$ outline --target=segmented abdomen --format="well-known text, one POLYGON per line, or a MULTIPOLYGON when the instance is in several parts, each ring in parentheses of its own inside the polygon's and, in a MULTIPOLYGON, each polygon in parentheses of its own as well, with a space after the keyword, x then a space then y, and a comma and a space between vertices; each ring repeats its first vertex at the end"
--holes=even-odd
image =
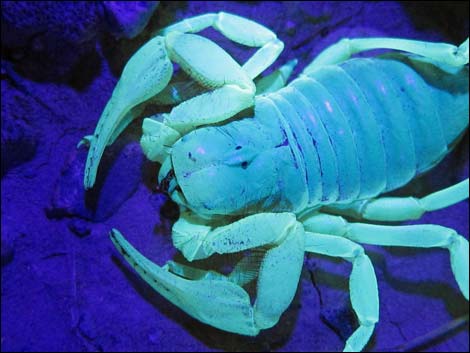
POLYGON ((418 64, 402 56, 400 60, 393 59, 353 59, 338 65, 324 67, 307 76, 296 79, 282 90, 268 96, 276 105, 282 117, 287 123, 297 143, 291 144, 304 165, 309 204, 344 202, 373 197, 405 184, 418 174, 430 168, 445 156, 449 146, 462 132, 468 124, 468 72, 466 68, 456 75, 447 74, 430 64, 418 64))

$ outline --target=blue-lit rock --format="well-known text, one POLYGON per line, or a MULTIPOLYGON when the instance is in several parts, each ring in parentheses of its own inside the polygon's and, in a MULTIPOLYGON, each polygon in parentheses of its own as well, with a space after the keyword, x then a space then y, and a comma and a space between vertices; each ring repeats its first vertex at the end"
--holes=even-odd
POLYGON ((134 38, 143 30, 158 5, 158 1, 144 2, 122 1, 79 1, 75 2, 41 1, 4 1, 2 5, 2 55, 12 61, 19 72, 29 77, 40 80, 55 81, 68 79, 75 69, 80 71, 84 68, 77 69, 78 65, 95 51, 98 39, 106 32, 110 32, 118 38, 134 38))
MULTIPOLYGON (((47 215, 51 218, 76 217, 97 222, 103 221, 110 217, 136 190, 141 180, 141 169, 143 158, 139 146, 134 143, 127 145, 121 143, 117 148, 123 150, 118 154, 106 153, 105 158, 109 172, 104 174, 98 181, 99 187, 95 190, 85 192, 84 188, 77 187, 83 179, 83 174, 85 151, 71 151, 68 160, 62 170, 61 176, 57 182, 50 205, 47 209, 47 215), (120 196, 116 197, 118 189, 120 196)), ((77 233, 83 233, 79 229, 77 233)))
POLYGON ((103 1, 103 5, 105 10, 105 14, 109 30, 116 38, 126 38, 131 39, 138 35, 145 27, 152 16, 160 1, 103 1))

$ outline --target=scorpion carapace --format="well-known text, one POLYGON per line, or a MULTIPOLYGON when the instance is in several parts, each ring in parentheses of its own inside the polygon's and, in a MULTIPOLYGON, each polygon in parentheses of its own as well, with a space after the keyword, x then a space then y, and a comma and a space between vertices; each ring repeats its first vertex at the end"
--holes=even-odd
POLYGON ((248 19, 222 12, 193 17, 163 29, 129 60, 93 135, 81 140, 90 146, 85 173, 85 188, 93 186, 102 152, 138 114, 151 96, 151 101, 175 106, 169 113, 144 119, 141 146, 147 158, 162 163, 159 176, 160 184, 180 206, 180 217, 171 230, 173 243, 189 261, 207 258, 215 254, 241 253, 241 259, 229 274, 203 270, 171 261, 160 267, 143 256, 114 228, 110 236, 117 249, 149 285, 170 301, 195 318, 220 329, 246 335, 253 335, 276 324, 293 299, 299 280, 305 252, 343 258, 353 264, 350 279, 351 304, 357 316, 359 326, 345 343, 344 351, 361 351, 369 340, 379 319, 379 301, 377 281, 372 263, 360 244, 420 247, 441 247, 449 250, 452 271, 464 298, 469 298, 469 241, 451 229, 436 225, 373 225, 366 221, 400 221, 420 218, 424 213, 446 207, 468 198, 468 179, 424 197, 381 197, 383 193, 401 186, 438 163, 449 151, 468 126, 468 76, 469 40, 459 46, 394 38, 368 38, 344 39, 324 50, 306 67, 301 75, 286 86, 287 80, 297 62, 293 59, 269 75, 254 81, 280 54, 284 45, 272 31, 248 19), (236 43, 259 48, 247 62, 240 65, 215 43, 195 33, 211 26, 236 43), (170 82, 173 70, 170 61, 174 61, 206 90, 196 89, 189 82, 170 82), (378 57, 350 59, 352 55, 374 49, 386 49, 399 51, 378 57), (252 302, 244 286, 257 280, 256 301, 252 302), (351 223, 343 215, 360 220, 351 223), (257 253, 256 262, 249 253, 257 253))

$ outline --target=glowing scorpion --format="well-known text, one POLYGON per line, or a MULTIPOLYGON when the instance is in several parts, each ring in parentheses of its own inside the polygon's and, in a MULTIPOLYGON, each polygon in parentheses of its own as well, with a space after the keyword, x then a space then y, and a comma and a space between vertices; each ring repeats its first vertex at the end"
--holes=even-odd
POLYGON ((300 77, 285 85, 296 63, 292 60, 255 84, 253 80, 272 64, 282 51, 283 44, 272 31, 253 21, 222 12, 193 17, 165 28, 138 50, 127 63, 93 135, 87 136, 79 143, 90 145, 84 179, 86 189, 93 187, 102 153, 141 111, 144 102, 177 105, 168 113, 145 118, 141 148, 150 160, 162 163, 158 178, 160 185, 180 207, 181 213, 172 230, 173 245, 190 261, 207 258, 214 254, 246 253, 229 274, 203 270, 170 261, 161 267, 148 260, 126 241, 117 230, 111 230, 111 238, 118 250, 150 286, 194 318, 223 330, 245 335, 257 335, 259 331, 275 325, 294 297, 306 252, 339 257, 351 262, 350 299, 360 325, 346 342, 344 351, 360 351, 369 340, 378 321, 379 307, 377 281, 371 261, 359 243, 392 246, 448 248, 452 270, 465 299, 469 297, 469 242, 452 229, 436 225, 391 226, 349 222, 341 216, 378 221, 399 221, 419 218, 425 212, 443 208, 468 198, 468 179, 422 198, 406 197, 378 197, 383 193, 401 187, 442 160, 467 129, 469 108, 468 79, 469 39, 459 46, 393 38, 344 39, 326 49, 304 69, 300 77), (233 41, 246 46, 259 48, 242 67, 224 50, 212 41, 195 33, 211 26, 233 41), (170 60, 176 62, 195 82, 171 81, 173 66, 170 60), (376 57, 351 59, 351 55, 373 49, 390 49, 395 51, 376 57), (257 279, 256 299, 252 305, 244 286, 257 279))

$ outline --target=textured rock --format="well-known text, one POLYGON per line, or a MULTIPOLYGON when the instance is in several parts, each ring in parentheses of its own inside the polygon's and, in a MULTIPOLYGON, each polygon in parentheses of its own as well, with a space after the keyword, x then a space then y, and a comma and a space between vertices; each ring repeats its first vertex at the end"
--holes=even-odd
POLYGON ((105 11, 109 31, 117 38, 126 38, 131 39, 138 35, 144 28, 147 24, 158 5, 160 1, 103 1, 103 4, 105 11))
POLYGON ((2 267, 8 264, 13 260, 14 252, 14 246, 13 242, 9 236, 7 236, 2 230, 1 237, 1 265, 2 267))
POLYGON ((14 120, 5 115, 2 114, 1 143, 1 152, 2 156, 1 163, 1 177, 9 170, 33 158, 36 152, 37 141, 35 134, 29 125, 24 120, 20 119, 14 120))
POLYGON ((42 1, 38 2, 28 1, 4 1, 2 5, 2 55, 13 62, 17 71, 26 76, 38 80, 64 80, 72 74, 75 69, 80 71, 79 63, 94 52, 97 40, 103 31, 110 31, 118 38, 135 38, 144 28, 158 5, 158 1, 145 2, 81 1, 42 1))
POLYGON ((78 219, 74 219, 69 221, 67 225, 71 232, 75 234, 80 237, 84 237, 90 234, 91 230, 89 226, 85 221, 78 219))
POLYGON ((100 23, 102 16, 102 9, 98 2, 68 2, 46 1, 36 2, 12 1, 2 3, 2 52, 15 63, 15 68, 23 74, 36 79, 56 79, 68 73, 83 55, 93 50, 97 34, 100 30, 100 23))
POLYGON ((120 140, 114 148, 123 149, 118 155, 109 151, 105 152, 100 167, 96 185, 91 191, 85 191, 83 187, 83 174, 86 158, 86 153, 84 149, 70 152, 68 160, 56 185, 51 204, 46 211, 49 218, 77 217, 97 222, 102 221, 110 217, 135 191, 141 180, 140 168, 143 161, 143 157, 140 147, 136 142, 123 146, 124 141, 120 140))
POLYGON ((25 162, 30 160, 35 156, 37 147, 39 134, 31 124, 33 120, 43 113, 43 110, 32 104, 31 100, 20 91, 15 88, 6 80, 2 80, 1 84, 2 92, 1 119, 1 175, 2 177, 11 169, 25 162))

